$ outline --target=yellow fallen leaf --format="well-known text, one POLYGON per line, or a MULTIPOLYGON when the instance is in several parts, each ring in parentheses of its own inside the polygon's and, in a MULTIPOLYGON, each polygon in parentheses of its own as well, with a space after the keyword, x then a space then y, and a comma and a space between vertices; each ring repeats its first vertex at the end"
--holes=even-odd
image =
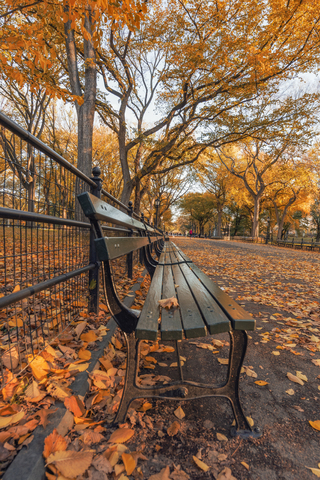
POLYGON ((98 337, 97 336, 92 330, 88 332, 81 335, 80 338, 83 341, 89 343, 96 341, 98 337))
POLYGON ((276 356, 279 356, 280 354, 280 352, 278 351, 272 351, 271 353, 276 356))
POLYGON ((136 466, 136 462, 132 455, 125 453, 123 453, 122 456, 122 460, 124 464, 126 471, 127 475, 131 475, 134 470, 136 466))
POLYGON ((227 365, 229 364, 229 359, 226 359, 218 357, 217 359, 220 364, 227 365))
POLYGON ((296 371, 296 376, 302 380, 306 382, 308 381, 308 379, 304 374, 303 375, 301 371, 296 371))
POLYGON ((149 402, 144 402, 143 405, 137 410, 140 411, 145 412, 151 409, 152 408, 152 404, 149 402))
POLYGON ((241 462, 242 465, 248 470, 249 470, 249 466, 246 462, 242 461, 244 462, 241 462))
POLYGON ((320 359, 314 359, 316 360, 312 360, 312 363, 317 366, 320 366, 320 359))
POLYGON ((254 426, 254 422, 252 418, 250 417, 246 417, 247 420, 250 426, 250 427, 254 426))
POLYGON ((312 427, 313 428, 316 430, 320 431, 320 420, 315 420, 317 421, 309 421, 309 423, 312 427))
POLYGON ((71 371, 77 371, 82 372, 88 369, 89 365, 90 365, 89 363, 77 364, 73 363, 68 366, 68 370, 71 371))
POLYGON ((301 384, 299 385, 304 385, 304 382, 298 377, 294 375, 289 372, 287 374, 288 379, 293 382, 296 383, 301 384))
POLYGON ((134 434, 134 430, 133 430, 129 428, 119 428, 112 434, 109 440, 109 442, 122 444, 123 443, 127 442, 134 434))
POLYGON ((158 301, 159 305, 163 308, 169 309, 171 308, 175 308, 179 307, 179 302, 178 304, 177 298, 173 297, 165 299, 163 299, 158 301))
POLYGON ((178 432, 180 430, 180 426, 179 422, 175 421, 168 427, 167 432, 169 436, 175 436, 178 432))
POLYGON ((10 325, 8 326, 20 328, 23 327, 24 323, 22 319, 18 317, 13 317, 15 318, 10 319, 8 323, 10 325))
POLYGON ((160 362, 157 364, 161 367, 167 367, 168 365, 166 363, 160 362))
POLYGON ((174 414, 177 418, 181 420, 182 419, 185 417, 185 414, 182 408, 179 406, 174 412, 174 414))
POLYGON ((260 380, 256 381, 254 383, 260 386, 263 386, 268 385, 268 382, 260 380))
POLYGON ((73 478, 79 475, 83 475, 88 468, 91 464, 93 456, 94 450, 83 451, 79 452, 68 450, 70 451, 58 451, 50 455, 47 459, 47 465, 54 464, 62 475, 68 478, 73 478))
POLYGON ((48 364, 41 355, 38 356, 34 358, 33 359, 33 355, 28 355, 28 361, 30 364, 31 369, 33 374, 36 379, 36 380, 40 381, 47 377, 47 375, 50 370, 50 368, 48 364))
POLYGON ((227 442, 228 440, 228 439, 225 435, 218 432, 217 431, 216 436, 219 441, 222 441, 227 442))
POLYGON ((317 476, 319 479, 320 477, 320 469, 313 468, 307 467, 306 468, 311 470, 313 474, 317 476))
POLYGON ((286 390, 286 393, 289 395, 294 395, 294 393, 295 393, 293 389, 290 389, 286 390))
POLYGON ((210 467, 200 460, 195 456, 192 456, 193 460, 200 469, 206 472, 208 471, 210 467))
POLYGON ((13 415, 5 417, 0 417, 0 429, 7 427, 9 425, 14 425, 12 424, 19 422, 25 415, 25 413, 22 409, 21 411, 13 415))

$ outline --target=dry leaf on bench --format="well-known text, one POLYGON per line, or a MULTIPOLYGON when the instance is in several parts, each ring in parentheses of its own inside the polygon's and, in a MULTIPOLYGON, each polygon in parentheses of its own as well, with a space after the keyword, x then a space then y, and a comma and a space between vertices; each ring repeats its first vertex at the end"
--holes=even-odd
POLYGON ((111 436, 109 440, 109 442, 117 443, 121 444, 127 442, 134 434, 134 430, 133 430, 129 428, 119 428, 121 429, 117 429, 111 436))
POLYGON ((201 469, 206 472, 208 471, 210 467, 200 460, 195 456, 192 457, 197 466, 201 469))
POLYGON ((90 450, 88 451, 83 451, 79 452, 71 451, 58 451, 50 455, 47 460, 47 465, 51 464, 53 463, 62 475, 69 478, 74 478, 79 475, 83 475, 90 465, 91 465, 94 451, 90 450))
POLYGON ((301 385, 304 385, 304 383, 301 379, 294 375, 289 372, 287 374, 288 379, 293 382, 297 383, 301 385))
POLYGON ((179 406, 174 412, 174 414, 177 418, 181 420, 182 419, 185 417, 185 414, 182 408, 179 406))
POLYGON ((166 299, 162 299, 158 301, 159 305, 163 308, 167 308, 167 309, 179 307, 179 302, 178 304, 177 298, 173 297, 166 299))
POLYGON ((175 421, 168 427, 167 432, 169 436, 175 436, 178 432, 180 430, 180 426, 179 422, 175 421))

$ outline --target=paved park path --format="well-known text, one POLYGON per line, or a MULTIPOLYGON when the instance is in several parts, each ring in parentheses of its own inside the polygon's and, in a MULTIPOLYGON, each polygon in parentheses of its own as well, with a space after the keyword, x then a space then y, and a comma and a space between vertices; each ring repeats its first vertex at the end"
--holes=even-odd
MULTIPOLYGON (((241 397, 245 411, 263 431, 262 438, 250 442, 231 438, 228 431, 232 418, 229 405, 216 399, 184 403, 183 408, 186 414, 186 435, 181 437, 183 444, 176 447, 186 454, 186 458, 200 450, 201 459, 212 467, 210 472, 192 478, 220 478, 219 472, 223 466, 230 468, 235 479, 275 480, 316 479, 316 475, 305 467, 320 468, 320 431, 314 430, 308 421, 320 420, 320 364, 320 328, 320 253, 293 250, 270 246, 200 239, 174 238, 174 242, 201 268, 243 307, 257 319, 257 330, 249 333, 249 345, 245 363, 246 369, 241 378, 241 397), (302 385, 289 380, 287 373, 302 377, 302 385), (228 437, 228 442, 217 442, 216 433, 222 433, 228 437), (217 463, 217 454, 225 455, 224 460, 217 463), (267 383, 262 385, 255 384, 259 380, 267 383)), ((185 367, 190 376, 208 378, 212 372, 212 358, 207 350, 197 348, 199 362, 195 363, 195 356, 189 344, 184 344, 184 354, 187 359, 185 367)), ((215 378, 220 378, 221 370, 228 368, 218 363, 215 356, 216 371, 215 378)), ((219 357, 228 357, 227 344, 219 351, 219 357)), ((228 340, 227 336, 216 336, 228 340)))

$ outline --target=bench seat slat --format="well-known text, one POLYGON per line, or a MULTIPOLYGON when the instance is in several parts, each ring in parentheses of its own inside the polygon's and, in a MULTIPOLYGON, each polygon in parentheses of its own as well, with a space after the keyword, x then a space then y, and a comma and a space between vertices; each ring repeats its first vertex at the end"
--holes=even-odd
POLYGON ((216 334, 230 331, 230 322, 228 318, 205 287, 199 280, 189 267, 187 264, 179 266, 193 294, 208 328, 210 334, 216 334))
MULTIPOLYGON (((183 338, 183 330, 181 320, 181 316, 180 309, 176 308, 168 309, 162 307, 161 314, 161 340, 177 340, 183 338)), ((164 266, 162 299, 176 297, 176 293, 175 289, 173 276, 171 267, 168 264, 164 266)), ((168 255, 169 254, 165 254, 165 261, 167 262, 168 255)))
POLYGON ((184 331, 186 338, 193 338, 205 336, 207 332, 202 316, 194 299, 187 283, 183 275, 179 265, 174 265, 171 267, 164 267, 167 268, 172 268, 172 270, 176 287, 177 296, 180 307, 184 331))
POLYGON ((142 309, 138 322, 135 333, 136 338, 141 339, 156 341, 158 336, 158 332, 159 326, 158 319, 160 314, 160 310, 158 301, 161 297, 163 276, 163 271, 164 267, 158 266, 155 271, 149 290, 147 297, 142 309))
POLYGON ((231 320, 232 324, 234 330, 255 330, 255 320, 230 297, 217 286, 219 285, 216 284, 193 263, 189 263, 189 265, 192 270, 201 281, 205 285, 209 292, 213 295, 217 302, 226 313, 231 320))
MULTIPOLYGON (((149 240, 148 237, 110 237, 108 238, 101 238, 95 239, 95 244, 98 257, 100 261, 112 260, 129 253, 149 244, 149 240)), ((150 237, 150 241, 153 242, 157 241, 157 237, 150 237)))

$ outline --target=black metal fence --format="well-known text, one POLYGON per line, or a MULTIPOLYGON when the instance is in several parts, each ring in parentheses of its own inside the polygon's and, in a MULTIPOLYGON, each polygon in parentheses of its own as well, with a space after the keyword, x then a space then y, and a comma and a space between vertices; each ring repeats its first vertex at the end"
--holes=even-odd
POLYGON ((63 331, 88 304, 91 311, 97 311, 99 300, 99 272, 91 242, 93 238, 89 223, 82 217, 76 198, 77 193, 89 191, 106 199, 132 215, 132 210, 103 190, 97 174, 89 178, 38 139, 27 132, 6 116, 0 113, 0 284, 0 388, 25 368, 57 335, 63 331))

